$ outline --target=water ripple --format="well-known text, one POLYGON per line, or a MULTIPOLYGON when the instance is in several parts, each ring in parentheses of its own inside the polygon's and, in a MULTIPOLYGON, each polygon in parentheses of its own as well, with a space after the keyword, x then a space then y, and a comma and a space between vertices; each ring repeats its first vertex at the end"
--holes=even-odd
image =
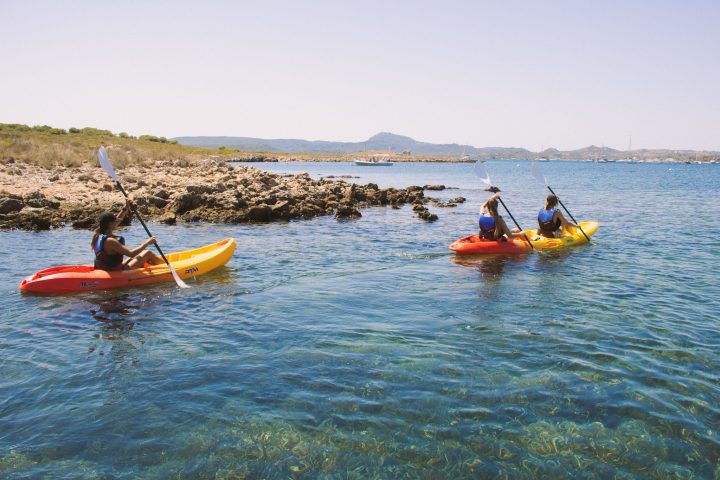
MULTIPOLYGON (((360 221, 339 223, 330 218, 280 224, 229 226, 151 226, 167 251, 235 236, 239 250, 227 266, 193 281, 189 291, 162 284, 129 291, 38 297, 18 294, 17 284, 22 276, 58 262, 44 245, 64 244, 64 263, 87 261, 87 232, 66 229, 42 233, 0 232, 0 352, 0 478, 36 478, 711 478, 718 477, 720 408, 720 290, 711 267, 719 261, 713 231, 720 207, 711 199, 720 184, 720 170, 713 166, 677 165, 671 176, 664 165, 612 165, 550 162, 547 167, 559 188, 576 213, 602 220, 591 246, 546 254, 460 258, 450 255, 446 245, 474 228, 477 206, 486 194, 477 187, 470 165, 401 165, 389 172, 357 172, 362 179, 384 185, 439 183, 460 187, 433 195, 446 199, 462 194, 470 200, 454 209, 438 209, 440 220, 432 224, 419 223, 410 210, 366 209, 360 221), (697 236, 673 238, 690 217, 697 236)), ((507 201, 521 224, 530 225, 544 192, 526 189, 529 183, 515 163, 491 162, 488 167, 502 184, 507 201)), ((313 174, 355 172, 353 165, 273 164, 268 169, 307 169, 313 174)), ((126 232, 130 244, 142 240, 135 226, 126 232)))

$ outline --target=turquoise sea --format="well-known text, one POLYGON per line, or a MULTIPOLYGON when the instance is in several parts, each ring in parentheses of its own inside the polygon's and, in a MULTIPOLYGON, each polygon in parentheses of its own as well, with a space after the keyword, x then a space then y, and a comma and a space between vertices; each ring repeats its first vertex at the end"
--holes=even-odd
MULTIPOLYGON (((432 224, 418 220, 409 207, 364 209, 360 220, 339 222, 331 218, 258 225, 150 225, 165 251, 186 249, 233 236, 239 248, 227 266, 191 282, 192 289, 182 290, 168 284, 130 290, 59 296, 22 296, 17 287, 24 276, 53 265, 90 262, 89 232, 69 228, 47 232, 0 232, 0 478, 160 479, 303 478, 454 478, 720 478, 720 230, 720 165, 542 162, 553 188, 578 220, 595 219, 602 223, 591 244, 559 253, 456 259, 447 248, 452 241, 475 230, 478 205, 487 197, 470 164, 397 164, 391 167, 359 167, 349 164, 254 164, 275 172, 359 176, 350 181, 400 187, 439 183, 454 188, 425 194, 445 199, 462 195, 469 200, 456 208, 428 207, 441 218, 432 224)), ((530 163, 490 161, 486 166, 518 221, 528 229, 548 192, 530 176, 530 163)), ((142 242, 143 230, 137 223, 123 232, 131 245, 142 242)))

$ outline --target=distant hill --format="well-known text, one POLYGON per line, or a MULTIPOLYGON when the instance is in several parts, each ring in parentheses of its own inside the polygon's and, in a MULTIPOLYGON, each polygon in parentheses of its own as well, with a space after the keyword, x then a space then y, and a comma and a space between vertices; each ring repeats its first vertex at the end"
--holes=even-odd
POLYGON ((263 139, 247 137, 217 137, 213 136, 177 137, 173 139, 184 145, 212 148, 223 146, 245 151, 272 152, 279 152, 352 153, 366 151, 389 151, 395 153, 410 151, 413 155, 430 156, 451 156, 474 155, 506 157, 526 156, 532 152, 521 148, 504 148, 500 147, 478 148, 469 145, 449 144, 436 144, 417 141, 409 137, 386 132, 381 132, 362 142, 346 142, 312 141, 296 139, 263 139))
POLYGON ((667 160, 671 159, 689 161, 693 160, 716 161, 720 158, 720 152, 683 150, 649 149, 622 151, 606 147, 590 146, 576 150, 562 151, 555 148, 549 148, 539 152, 533 152, 523 148, 501 147, 488 147, 480 148, 467 145, 453 144, 436 144, 417 141, 409 137, 386 132, 381 132, 364 141, 354 142, 311 141, 296 139, 263 139, 247 137, 226 137, 211 136, 177 137, 172 139, 183 145, 216 149, 223 146, 229 149, 252 152, 299 153, 348 154, 360 153, 364 151, 386 151, 393 154, 398 154, 408 151, 415 156, 438 157, 454 157, 459 160, 462 156, 467 156, 468 160, 485 159, 502 159, 513 160, 536 159, 593 160, 667 160))

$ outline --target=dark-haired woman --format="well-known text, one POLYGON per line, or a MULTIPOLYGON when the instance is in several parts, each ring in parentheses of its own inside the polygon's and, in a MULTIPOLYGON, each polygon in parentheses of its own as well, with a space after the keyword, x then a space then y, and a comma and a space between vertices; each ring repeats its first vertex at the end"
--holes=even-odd
POLYGON ((114 271, 134 269, 143 267, 145 263, 156 265, 164 262, 151 251, 146 249, 150 245, 155 243, 155 238, 151 237, 133 250, 125 246, 124 238, 114 234, 114 230, 122 221, 126 215, 132 202, 128 199, 124 208, 118 215, 108 212, 101 214, 98 218, 96 227, 91 244, 93 250, 95 254, 94 268, 109 271, 114 271), (125 256, 130 257, 124 260, 125 256))
POLYGON ((539 227, 537 232, 542 236, 550 238, 561 238, 563 231, 572 227, 579 228, 576 224, 568 221, 557 207, 558 203, 558 199, 554 194, 550 194, 546 199, 545 207, 539 211, 538 218, 539 227))
POLYGON ((479 225, 479 236, 485 240, 496 241, 506 241, 513 238, 524 237, 524 233, 516 229, 514 231, 509 229, 505 221, 498 213, 498 200, 500 197, 498 193, 494 193, 480 208, 479 225))

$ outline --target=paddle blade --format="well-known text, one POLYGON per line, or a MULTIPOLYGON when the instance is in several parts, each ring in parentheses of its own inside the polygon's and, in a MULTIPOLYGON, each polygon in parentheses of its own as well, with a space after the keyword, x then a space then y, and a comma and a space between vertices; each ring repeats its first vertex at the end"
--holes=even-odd
POLYGON ((533 177, 546 186, 548 185, 547 179, 543 173, 538 163, 536 162, 532 162, 531 171, 533 177))
POLYGON ((492 187, 492 182, 483 162, 479 159, 475 164, 474 169, 476 174, 484 184, 488 187, 492 187))
POLYGON ((192 288, 184 282, 179 276, 173 267, 168 263, 168 266, 175 280, 178 287, 183 288, 192 288))
POLYGON ((109 160, 107 152, 103 145, 98 149, 98 158, 100 165, 114 181, 119 182, 120 180, 113 168, 109 160))

